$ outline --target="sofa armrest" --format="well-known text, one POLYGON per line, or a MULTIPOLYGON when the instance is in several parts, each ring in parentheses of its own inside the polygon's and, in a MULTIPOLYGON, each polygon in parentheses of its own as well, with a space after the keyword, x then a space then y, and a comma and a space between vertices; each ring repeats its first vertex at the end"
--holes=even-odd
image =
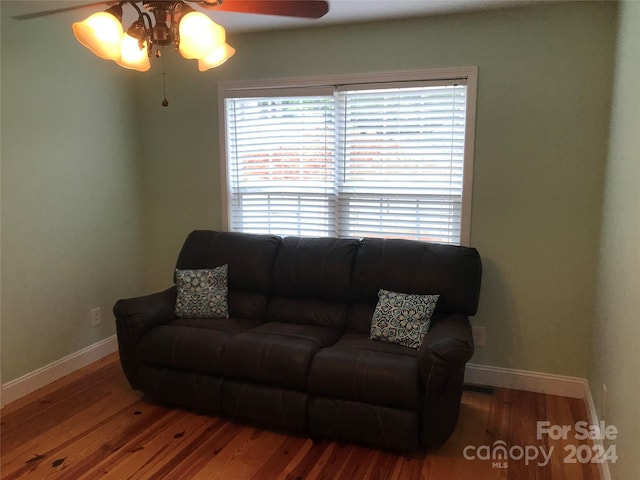
POLYGON ((418 368, 426 395, 439 394, 447 380, 448 372, 464 368, 464 364, 471 358, 474 352, 474 345, 471 327, 467 316, 459 314, 452 314, 435 319, 419 350, 418 357, 418 368))
POLYGON ((118 300, 112 309, 116 320, 116 328, 120 359, 124 372, 133 388, 138 388, 138 373, 140 365, 136 351, 138 343, 145 333, 154 327, 167 323, 175 319, 175 305, 177 293, 175 286, 161 292, 139 297, 118 300))
POLYGON ((176 287, 175 286, 161 292, 139 297, 118 300, 112 309, 117 323, 128 330, 128 336, 136 344, 144 334, 153 327, 175 320, 176 287))

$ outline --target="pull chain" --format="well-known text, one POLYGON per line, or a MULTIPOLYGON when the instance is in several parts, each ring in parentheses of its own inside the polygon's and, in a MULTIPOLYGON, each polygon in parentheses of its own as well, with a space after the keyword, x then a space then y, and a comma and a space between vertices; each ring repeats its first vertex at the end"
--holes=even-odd
POLYGON ((169 103, 166 97, 166 74, 165 70, 164 49, 164 45, 162 48, 162 55, 161 53, 162 61, 162 66, 163 72, 162 70, 163 82, 163 94, 164 98, 162 102, 162 107, 166 107, 170 104, 169 103))

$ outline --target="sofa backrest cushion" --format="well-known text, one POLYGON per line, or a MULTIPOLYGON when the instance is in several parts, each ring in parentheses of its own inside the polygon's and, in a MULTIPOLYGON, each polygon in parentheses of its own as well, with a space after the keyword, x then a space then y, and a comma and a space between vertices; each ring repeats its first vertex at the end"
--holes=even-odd
POLYGON ((272 289, 272 279, 271 274, 275 258, 281 241, 280 237, 269 235, 258 235, 233 232, 223 232, 199 230, 191 232, 185 241, 178 257, 176 268, 181 270, 188 269, 204 269, 213 268, 226 264, 228 265, 228 304, 230 316, 255 320, 265 320, 268 300, 272 289))
POLYGON ((351 296, 351 275, 354 258, 359 246, 359 239, 285 237, 280 246, 273 269, 273 299, 269 308, 268 320, 323 326, 341 329, 345 328, 347 307, 351 296))
POLYGON ((421 294, 435 294, 440 295, 436 309, 436 314, 459 313, 473 316, 477 310, 481 277, 481 259, 476 249, 467 247, 398 239, 366 238, 362 240, 354 262, 352 285, 352 302, 347 327, 349 331, 364 333, 369 331, 372 313, 378 300, 378 292, 381 288, 397 292, 421 294))

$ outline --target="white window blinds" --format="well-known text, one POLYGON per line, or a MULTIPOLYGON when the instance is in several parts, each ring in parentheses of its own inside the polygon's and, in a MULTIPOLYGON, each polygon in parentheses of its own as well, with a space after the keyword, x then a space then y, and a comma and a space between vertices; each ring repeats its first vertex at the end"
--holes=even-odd
POLYGON ((263 90, 260 96, 251 96, 251 91, 225 101, 226 148, 229 228, 233 231, 290 235, 356 237, 373 236, 419 239, 443 243, 460 243, 465 167, 465 132, 468 98, 464 79, 446 82, 434 82, 335 86, 325 93, 287 95, 263 90))
POLYGON ((333 100, 330 96, 291 96, 285 97, 242 98, 228 100, 226 104, 229 184, 230 188, 229 195, 231 230, 255 233, 276 233, 282 235, 328 236, 335 233, 333 218, 335 207, 335 190, 333 100))
POLYGON ((339 232, 346 236, 377 236, 419 239, 447 243, 458 243, 460 239, 460 224, 464 151, 465 99, 466 87, 457 85, 411 87, 338 91, 337 98, 342 113, 341 146, 337 153, 341 159, 340 199, 337 215, 339 232))

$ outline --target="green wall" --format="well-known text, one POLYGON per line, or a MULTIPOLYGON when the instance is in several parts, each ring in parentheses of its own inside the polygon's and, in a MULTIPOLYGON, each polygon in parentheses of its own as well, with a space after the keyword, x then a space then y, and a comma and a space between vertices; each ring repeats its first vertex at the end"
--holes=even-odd
POLYGON ((479 66, 474 186, 471 243, 480 250, 485 265, 480 310, 473 323, 487 327, 487 347, 477 349, 473 363, 583 377, 587 376, 591 326, 594 319, 597 257, 604 169, 606 163, 616 25, 616 4, 600 2, 573 2, 545 4, 477 13, 322 28, 230 35, 228 40, 239 52, 225 65, 201 75, 194 63, 167 54, 167 76, 170 106, 163 110, 159 64, 138 85, 144 121, 142 125, 146 287, 152 291, 169 285, 178 250, 186 234, 194 228, 221 228, 217 81, 470 66, 479 66))
POLYGON ((2 382, 7 382, 62 358, 115 333, 111 307, 118 297, 142 292, 142 243, 137 144, 129 76, 113 64, 99 61, 74 40, 69 24, 83 14, 18 22, 10 18, 18 2, 2 2, 1 63, 2 140, 1 145, 1 324, 2 382), (95 329, 90 324, 90 309, 102 307, 103 324, 95 329))
POLYGON ((640 363, 640 351, 637 344, 640 337, 640 323, 637 316, 640 311, 640 175, 640 97, 638 93, 640 76, 640 2, 626 1, 621 4, 611 129, 611 140, 606 180, 596 323, 593 330, 593 345, 592 368, 589 382, 601 416, 609 424, 617 426, 620 436, 608 443, 616 446, 620 461, 610 466, 613 479, 640 479, 640 462, 636 459, 640 448, 640 412, 637 405, 640 394, 638 367, 640 363), (608 392, 603 411, 602 383, 607 385, 608 392))
POLYGON ((30 21, 41 30, 38 37, 10 17, 12 2, 2 3, 2 381, 9 381, 114 333, 109 311, 115 298, 161 289, 170 284, 177 251, 190 229, 221 227, 217 81, 470 66, 479 66, 473 209, 471 242, 484 256, 484 277, 480 310, 472 323, 487 326, 487 347, 476 350, 475 363, 584 377, 588 374, 597 280, 597 264, 615 51, 617 6, 610 2, 560 2, 475 13, 354 25, 230 35, 228 40, 239 52, 223 67, 201 74, 195 65, 168 51, 166 55, 168 109, 162 107, 162 72, 157 61, 146 75, 125 71, 97 58, 75 43, 68 24, 85 16, 83 11, 30 21), (103 327, 91 329, 87 315, 93 306, 102 306, 105 319, 103 327), (69 55, 51 54, 69 49, 69 55))

